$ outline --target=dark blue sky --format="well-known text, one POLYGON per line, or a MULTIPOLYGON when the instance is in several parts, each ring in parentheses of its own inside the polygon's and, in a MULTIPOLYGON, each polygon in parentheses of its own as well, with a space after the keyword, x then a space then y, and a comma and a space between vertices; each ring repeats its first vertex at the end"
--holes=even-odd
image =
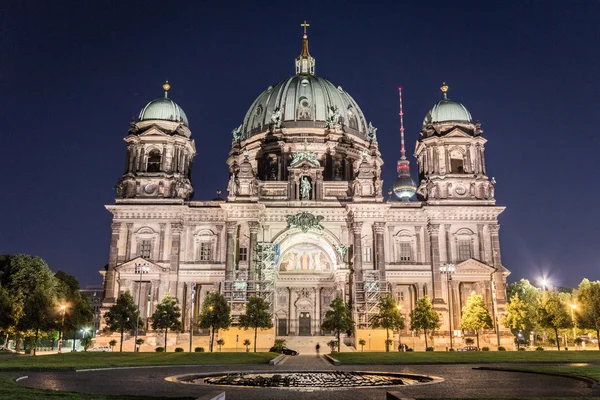
POLYGON ((377 128, 384 162, 385 189, 393 183, 399 150, 397 86, 403 86, 408 154, 412 154, 424 114, 440 98, 439 85, 445 80, 450 86, 449 97, 464 103, 485 130, 487 169, 497 180, 497 203, 508 207, 500 219, 503 263, 512 271, 510 281, 524 277, 534 280, 546 272, 556 285, 576 285, 584 277, 600 279, 599 135, 596 122, 600 113, 600 52, 600 1, 403 2, 303 1, 199 1, 187 2, 143 1, 6 1, 2 2, 0 42, 0 124, 2 167, 0 203, 0 253, 27 253, 42 256, 54 270, 61 269, 76 275, 84 285, 102 282, 98 270, 107 262, 111 216, 103 207, 114 202, 114 187, 124 169, 125 155, 124 138, 130 121, 148 101, 162 95, 161 85, 166 78, 172 85, 171 95, 187 113, 198 151, 194 166, 195 199, 213 198, 217 189, 225 190, 227 177, 226 159, 231 141, 231 130, 240 124, 250 104, 261 91, 294 73, 293 61, 300 51, 302 20, 309 21, 310 52, 316 59, 316 72, 349 92, 377 128))

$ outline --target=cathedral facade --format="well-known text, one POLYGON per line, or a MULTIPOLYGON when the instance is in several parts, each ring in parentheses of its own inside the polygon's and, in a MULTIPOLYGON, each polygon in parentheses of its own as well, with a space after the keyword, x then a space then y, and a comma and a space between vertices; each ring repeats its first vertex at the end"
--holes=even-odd
MULTIPOLYGON (((125 137, 127 148, 126 170, 116 186, 116 204, 105 206, 113 217, 108 267, 104 270, 104 308, 114 303, 119 294, 129 289, 139 303, 142 319, 147 320, 167 292, 176 298, 183 312, 184 330, 190 329, 190 319, 198 314, 205 295, 218 290, 230 301, 234 323, 244 311, 247 297, 258 294, 270 303, 276 336, 322 336, 321 322, 333 299, 340 296, 351 305, 357 329, 369 329, 369 320, 382 296, 394 296, 407 320, 418 297, 429 296, 443 323, 440 332, 460 329, 460 310, 473 290, 482 295, 496 321, 505 308, 507 271, 501 261, 498 217, 505 207, 497 206, 494 197, 495 181, 488 176, 484 155, 486 142, 480 126, 462 104, 447 99, 447 86, 442 86, 443 98, 426 114, 414 153, 418 168, 418 184, 408 194, 417 193, 408 201, 383 197, 381 173, 383 163, 378 148, 377 131, 345 89, 315 75, 315 59, 310 55, 305 32, 293 76, 269 87, 254 100, 240 126, 234 129, 228 158, 229 178, 226 198, 207 201, 194 200, 191 172, 196 149, 185 111, 168 96, 169 84, 164 84, 165 96, 147 103, 125 137)), ((404 158, 397 166, 409 183, 408 161, 404 158)))

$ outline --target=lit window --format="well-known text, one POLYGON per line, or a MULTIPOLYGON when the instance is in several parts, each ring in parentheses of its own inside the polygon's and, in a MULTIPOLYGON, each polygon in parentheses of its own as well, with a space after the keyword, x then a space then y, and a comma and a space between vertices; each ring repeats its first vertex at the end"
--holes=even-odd
POLYGON ((145 259, 150 259, 151 257, 151 240, 141 240, 140 245, 139 253, 140 257, 144 258, 145 259))
POLYGON ((400 261, 411 261, 411 243, 409 242, 400 242, 400 247, 399 245, 400 253, 400 261))
POLYGON ((248 249, 244 247, 243 247, 239 249, 239 261, 247 261, 248 255, 248 249))
POLYGON ((152 150, 149 154, 148 156, 147 167, 147 172, 158 172, 160 171, 161 163, 161 155, 160 151, 156 150, 152 150))
POLYGON ((471 240, 469 239, 460 239, 458 242, 458 260, 461 261, 467 260, 471 258, 472 257, 471 240))
POLYGON ((363 251, 363 261, 366 262, 371 262, 372 260, 372 255, 371 251, 372 251, 371 247, 365 247, 363 251))
POLYGON ((202 242, 200 243, 199 252, 199 257, 198 257, 200 261, 210 261, 211 259, 211 243, 209 242, 202 242))

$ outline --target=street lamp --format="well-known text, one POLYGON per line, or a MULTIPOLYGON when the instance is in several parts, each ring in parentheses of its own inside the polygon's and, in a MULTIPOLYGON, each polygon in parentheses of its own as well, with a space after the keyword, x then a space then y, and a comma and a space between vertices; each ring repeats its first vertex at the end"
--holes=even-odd
POLYGON ((547 286, 548 282, 546 278, 543 278, 541 282, 542 284, 542 290, 545 291, 547 290, 547 286))
POLYGON ((571 311, 571 315, 573 323, 573 332, 574 344, 575 346, 576 334, 576 324, 574 315, 574 311, 577 307, 577 305, 576 304, 572 304, 570 305, 571 311))
POLYGON ((139 325, 140 316, 141 288, 142 279, 142 275, 149 272, 149 266, 145 263, 135 264, 135 273, 139 274, 140 276, 138 284, 138 300, 137 305, 138 311, 136 321, 136 326, 134 344, 134 352, 138 350, 137 345, 139 325))
MULTIPOLYGON (((399 349, 403 348, 402 347, 401 340, 401 330, 399 326, 398 335, 399 349)), ((401 311, 402 307, 401 305, 397 305, 397 306, 398 313, 401 319, 402 315, 401 317, 401 311)))
POLYGON ((450 341, 450 349, 453 349, 453 340, 452 317, 452 299, 450 293, 450 288, 449 283, 452 279, 451 280, 451 276, 455 271, 455 264, 450 263, 440 266, 440 273, 446 275, 447 281, 447 293, 449 305, 449 311, 448 315, 449 319, 450 341))
POLYGON ((58 353, 61 353, 62 351, 62 346, 63 338, 64 332, 63 334, 64 328, 64 321, 65 317, 66 305, 64 305, 64 304, 60 306, 60 309, 62 313, 61 325, 61 329, 59 335, 58 353))
POLYGON ((190 324, 190 328, 189 347, 189 351, 191 354, 192 350, 193 337, 194 321, 194 311, 195 301, 196 283, 192 283, 191 286, 191 303, 190 324))

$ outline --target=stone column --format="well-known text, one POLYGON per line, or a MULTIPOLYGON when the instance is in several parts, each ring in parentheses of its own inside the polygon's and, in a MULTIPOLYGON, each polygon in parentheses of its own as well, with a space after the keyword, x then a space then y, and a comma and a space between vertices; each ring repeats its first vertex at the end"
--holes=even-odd
POLYGON ((460 300, 458 295, 458 291, 459 281, 453 280, 449 282, 450 284, 450 295, 452 303, 452 325, 454 330, 460 329, 460 325, 461 307, 460 300))
POLYGON ((387 262, 392 263, 399 261, 398 257, 396 256, 397 252, 398 251, 395 251, 393 240, 394 241, 393 237, 395 229, 395 226, 391 225, 387 225, 389 234, 387 236, 387 249, 389 249, 389 252, 386 252, 386 260, 387 262))
POLYGON ((223 225, 216 225, 217 234, 216 235, 216 250, 214 258, 213 256, 213 261, 218 262, 222 261, 221 260, 221 246, 223 225))
POLYGON ((431 249, 430 240, 429 229, 426 229, 426 236, 424 240, 424 248, 425 246, 424 256, 425 260, 424 260, 426 264, 430 264, 431 262, 431 249))
POLYGON ((472 173, 473 171, 472 161, 471 152, 471 145, 470 143, 466 145, 466 161, 465 172, 468 173, 472 173))
POLYGON ((362 242, 361 238, 362 228, 362 222, 353 222, 351 226, 353 237, 353 262, 355 281, 360 282, 363 280, 362 275, 362 242))
POLYGON ((237 223, 234 221, 226 221, 226 236, 227 234, 226 243, 227 246, 226 251, 226 264, 225 279, 229 281, 234 280, 235 256, 236 251, 235 247, 236 243, 237 223))
MULTIPOLYGON (((259 223, 255 221, 250 221, 248 222, 250 237, 249 236, 248 257, 248 262, 249 268, 248 281, 256 281, 257 277, 256 268, 257 268, 256 261, 254 255, 256 247, 258 241, 258 237, 259 223)), ((253 282, 249 285, 248 289, 254 289, 255 282, 253 282)))
POLYGON ((415 226, 416 243, 417 251, 415 257, 416 255, 416 260, 415 260, 417 263, 422 262, 422 258, 421 253, 422 252, 421 247, 421 227, 419 226, 415 226))
POLYGON ((499 239, 499 234, 500 224, 494 224, 492 225, 488 225, 491 241, 492 263, 496 270, 493 277, 493 281, 495 285, 496 298, 498 305, 503 305, 506 301, 506 291, 504 279, 502 271, 501 257, 499 239))
MULTIPOLYGON (((385 260, 385 256, 384 235, 385 222, 374 222, 373 226, 375 235, 376 244, 375 248, 376 260, 376 268, 379 272, 380 280, 386 282, 385 260)), ((383 289, 383 284, 379 287, 383 289)))
POLYGON ((118 244, 121 226, 121 223, 117 222, 113 222, 111 226, 111 237, 109 255, 108 265, 104 281, 104 301, 108 303, 114 303, 116 299, 115 292, 115 278, 116 280, 114 269, 118 262, 118 244))
POLYGON ((433 298, 433 303, 442 304, 444 303, 442 291, 440 272, 439 237, 440 224, 429 224, 427 227, 430 238, 430 243, 432 280, 433 298))
POLYGON ((479 253, 479 260, 485 263, 486 261, 485 248, 484 229, 484 225, 482 224, 477 224, 478 235, 479 253))
POLYGON ((450 236, 451 238, 450 232, 451 226, 450 224, 446 224, 444 225, 445 231, 445 242, 446 262, 448 263, 452 262, 451 243, 450 236))
POLYGON ((159 225, 160 229, 159 240, 159 254, 158 259, 162 261, 166 259, 165 250, 165 244, 164 246, 165 240, 165 235, 166 223, 160 223, 159 225))
POLYGON ((171 223, 171 234, 172 242, 171 247, 170 262, 170 266, 171 272, 176 275, 176 285, 174 289, 174 297, 180 299, 180 289, 177 283, 179 280, 179 267, 180 255, 181 235, 183 228, 182 223, 178 222, 176 223, 171 223))
POLYGON ((126 226, 127 226, 127 230, 126 247, 125 261, 127 261, 131 259, 131 249, 132 233, 133 223, 127 223, 126 226))

